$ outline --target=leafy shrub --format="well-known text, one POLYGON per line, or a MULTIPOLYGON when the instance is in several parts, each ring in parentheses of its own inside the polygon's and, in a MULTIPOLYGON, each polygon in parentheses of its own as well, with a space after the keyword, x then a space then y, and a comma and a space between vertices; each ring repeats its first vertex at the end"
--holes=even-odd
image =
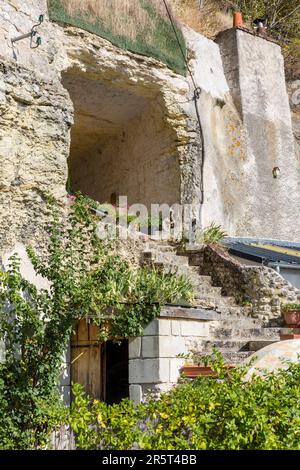
POLYGON ((91 400, 85 395, 81 386, 74 386, 75 399, 71 407, 69 420, 76 435, 78 449, 111 449, 124 450, 129 449, 166 450, 253 450, 300 449, 300 364, 291 364, 288 370, 282 370, 264 377, 256 376, 250 381, 245 381, 246 369, 241 368, 229 371, 225 369, 223 362, 219 360, 211 365, 218 373, 218 379, 203 377, 197 379, 193 382, 182 383, 169 392, 162 394, 159 399, 149 399, 145 404, 135 405, 130 400, 125 400, 118 405, 108 406, 96 400, 91 400))
POLYGON ((204 229, 197 237, 197 241, 207 245, 210 244, 214 244, 219 242, 223 240, 223 238, 227 236, 227 233, 222 229, 221 225, 217 225, 214 221, 209 226, 204 229))

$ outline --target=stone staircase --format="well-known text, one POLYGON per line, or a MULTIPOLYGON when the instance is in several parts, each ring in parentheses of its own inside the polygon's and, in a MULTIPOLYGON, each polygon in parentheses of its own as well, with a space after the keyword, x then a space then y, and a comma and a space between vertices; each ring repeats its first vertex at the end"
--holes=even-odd
POLYGON ((179 275, 185 275, 191 282, 195 291, 195 307, 207 310, 213 310, 219 314, 219 319, 215 321, 210 322, 210 337, 209 341, 203 341, 197 352, 202 355, 208 354, 212 352, 214 347, 221 351, 227 363, 236 364, 241 362, 256 351, 272 343, 280 340, 280 327, 273 325, 265 325, 262 320, 255 319, 250 317, 251 307, 238 305, 233 297, 227 297, 222 295, 222 286, 212 286, 211 277, 199 274, 199 266, 189 266, 189 257, 182 254, 177 254, 175 247, 162 242, 149 242, 142 255, 142 263, 164 272, 169 272, 179 275))
POLYGON ((280 327, 265 326, 262 321, 250 318, 236 317, 229 316, 228 318, 223 318, 218 321, 210 323, 210 337, 209 341, 203 341, 198 352, 202 354, 210 354, 215 347, 220 351, 227 362, 233 364, 240 363, 255 352, 262 348, 280 340, 280 327))
POLYGON ((188 278, 194 287, 196 307, 213 310, 223 315, 249 316, 251 308, 237 305, 234 298, 222 295, 222 286, 212 286, 212 281, 210 276, 202 275, 199 272, 199 266, 189 266, 189 256, 179 255, 176 252, 176 248, 167 244, 150 242, 142 255, 142 263, 164 272, 169 272, 179 276, 182 275, 188 278))

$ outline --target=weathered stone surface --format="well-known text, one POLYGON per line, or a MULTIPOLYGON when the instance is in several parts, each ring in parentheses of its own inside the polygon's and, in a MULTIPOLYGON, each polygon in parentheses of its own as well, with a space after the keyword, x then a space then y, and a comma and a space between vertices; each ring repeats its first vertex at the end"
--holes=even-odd
POLYGON ((19 66, 12 62, 0 63, 1 90, 5 90, 5 94, 0 103, 0 155, 1 161, 0 186, 1 226, 0 232, 1 248, 2 253, 17 241, 32 242, 38 240, 43 232, 44 218, 43 213, 45 209, 43 198, 43 194, 48 193, 59 199, 63 198, 65 194, 65 184, 67 176, 67 161, 69 150, 69 131, 73 121, 72 114, 72 106, 67 94, 58 79, 54 81, 47 81, 37 78, 36 74, 29 70, 19 66))
POLYGON ((137 404, 141 403, 143 397, 142 392, 142 386, 140 385, 130 385, 129 390, 129 398, 135 402, 137 404))
POLYGON ((169 381, 169 359, 160 359, 157 358, 153 359, 135 359, 129 360, 129 383, 132 384, 155 383, 164 383, 169 381))
POLYGON ((267 321, 274 319, 280 323, 281 317, 281 304, 291 302, 298 303, 300 296, 300 291, 294 287, 279 274, 274 269, 263 266, 245 266, 228 254, 223 248, 214 246, 207 246, 202 251, 202 264, 200 267, 200 272, 206 275, 210 275, 214 284, 222 287, 222 295, 233 296, 241 303, 249 303, 250 315, 256 318, 261 318, 267 321))
POLYGON ((141 346, 142 340, 139 336, 138 338, 130 339, 129 342, 129 357, 130 359, 139 358, 141 355, 141 346))
POLYGON ((193 320, 189 321, 183 321, 181 324, 181 335, 184 336, 195 337, 193 336, 200 337, 207 337, 209 334, 209 325, 207 322, 191 321, 193 320))
POLYGON ((144 335, 146 336, 161 335, 159 336, 167 335, 167 336, 171 334, 171 323, 169 319, 155 319, 145 328, 144 333, 144 335))
POLYGON ((229 83, 231 92, 242 118, 245 132, 246 146, 244 161, 240 163, 240 181, 243 187, 239 185, 234 189, 239 196, 241 203, 236 205, 243 208, 243 212, 235 228, 236 236, 251 232, 255 237, 279 239, 299 240, 300 234, 300 227, 299 223, 293 224, 292 234, 288 228, 290 223, 299 211, 300 203, 299 197, 300 191, 300 162, 296 155, 289 102, 286 86, 283 59, 280 47, 273 42, 238 29, 233 29, 223 32, 218 36, 217 41, 221 49, 225 73, 229 83), (274 180, 272 170, 276 167, 280 167, 280 176, 274 180))

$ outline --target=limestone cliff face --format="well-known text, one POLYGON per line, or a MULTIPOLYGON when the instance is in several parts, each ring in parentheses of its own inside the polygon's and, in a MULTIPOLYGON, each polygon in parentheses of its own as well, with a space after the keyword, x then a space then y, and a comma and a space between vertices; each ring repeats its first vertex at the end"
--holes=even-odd
MULTIPOLYGON (((196 85, 201 92, 195 108, 194 88, 190 78, 178 75, 157 60, 119 49, 100 37, 70 26, 62 26, 48 21, 46 0, 4 0, 0 7, 0 154, 1 161, 0 178, 1 253, 11 249, 17 242, 38 244, 42 236, 42 228, 45 222, 43 194, 48 191, 61 201, 65 201, 67 177, 70 172, 74 189, 80 189, 102 202, 107 201, 114 195, 127 195, 129 204, 136 203, 184 203, 198 205, 205 191, 201 214, 203 226, 216 220, 232 235, 300 239, 299 209, 300 196, 295 188, 300 178, 299 162, 294 154, 287 97, 280 70, 279 88, 267 87, 268 73, 260 81, 259 68, 253 66, 247 32, 243 38, 248 56, 243 71, 228 70, 219 45, 190 30, 185 30, 191 67, 196 85), (38 30, 43 45, 31 50, 29 40, 19 41, 12 47, 11 39, 30 30, 41 13, 47 18, 38 30), (239 98, 248 104, 259 89, 263 104, 260 117, 249 105, 247 117, 238 104, 239 98), (272 148, 264 146, 264 139, 255 147, 256 132, 267 133, 267 123, 275 124, 276 131, 272 148), (281 117, 266 110, 267 118, 262 115, 269 99, 268 93, 274 93, 283 110, 281 117), (272 169, 279 160, 283 177, 275 182, 272 177, 272 169), (250 115, 257 118, 252 127, 248 123, 250 115), (289 197, 291 180, 294 188, 293 198, 289 197), (288 164, 283 163, 288 149, 288 164), (248 74, 251 78, 249 83, 243 78, 248 74), (272 195, 268 198, 268 190, 272 185, 272 195), (291 219, 295 225, 290 232, 291 219)), ((232 48, 233 61, 241 40, 232 48)), ((258 38, 260 51, 264 49, 264 40, 258 38)), ((270 69, 270 76, 279 73, 270 69)), ((261 59, 253 56, 255 64, 261 59)))
POLYGON ((27 242, 32 240, 38 232, 42 232, 44 222, 43 213, 44 208, 43 199, 43 194, 49 193, 60 199, 65 195, 65 183, 67 176, 67 160, 69 152, 70 128, 73 121, 72 106, 67 93, 58 80, 52 81, 43 80, 32 71, 9 61, 0 62, 0 146, 1 164, 0 171, 1 241, 2 247, 17 242, 20 238, 27 242))

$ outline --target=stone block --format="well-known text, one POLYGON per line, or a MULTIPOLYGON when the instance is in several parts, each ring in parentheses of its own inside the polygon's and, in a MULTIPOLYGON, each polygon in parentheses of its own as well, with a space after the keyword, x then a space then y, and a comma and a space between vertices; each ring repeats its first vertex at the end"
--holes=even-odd
POLYGON ((158 335, 159 333, 159 320, 157 319, 155 319, 151 321, 144 330, 144 336, 151 336, 158 335))
POLYGON ((132 384, 155 383, 159 383, 168 382, 169 378, 169 359, 157 359, 133 359, 129 360, 129 383, 132 384))
POLYGON ((179 354, 184 354, 188 352, 183 338, 179 336, 171 336, 169 337, 160 337, 159 344, 159 357, 168 358, 174 358, 179 354))
POLYGON ((132 339, 129 340, 129 358, 139 358, 141 355, 141 350, 142 338, 140 337, 132 339))
POLYGON ((190 336, 205 337, 209 336, 209 325, 207 322, 193 321, 182 321, 181 324, 181 335, 184 336, 190 336))
POLYGON ((160 357, 160 352, 159 348, 160 338, 159 336, 149 336, 147 337, 143 337, 142 340, 142 357, 145 358, 156 358, 160 357))
POLYGON ((171 333, 171 323, 169 319, 155 319, 145 328, 144 333, 145 336, 164 335, 170 335, 171 333))
POLYGON ((129 398, 137 404, 141 403, 143 398, 142 389, 141 385, 130 385, 129 390, 129 398))
POLYGON ((170 359, 170 381, 171 383, 175 383, 177 382, 179 377, 180 377, 180 369, 183 365, 185 363, 185 359, 181 359, 175 358, 177 359, 170 359))
POLYGON ((181 334, 180 325, 180 320, 172 320, 171 323, 171 331, 172 335, 177 336, 179 336, 181 334))
POLYGON ((149 337, 142 337, 142 358, 171 358, 175 357, 179 354, 187 352, 184 339, 179 336, 153 336, 149 337))

